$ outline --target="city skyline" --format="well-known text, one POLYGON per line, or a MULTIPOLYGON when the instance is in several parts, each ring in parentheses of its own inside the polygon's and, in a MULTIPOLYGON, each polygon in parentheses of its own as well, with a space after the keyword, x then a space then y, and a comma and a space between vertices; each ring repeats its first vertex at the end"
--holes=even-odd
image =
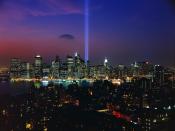
POLYGON ((11 78, 11 79, 16 80, 14 79, 21 80, 32 80, 37 78, 42 79, 66 79, 64 80, 75 79, 106 79, 111 80, 109 79, 124 78, 133 78, 137 77, 140 78, 144 77, 149 79, 154 77, 156 73, 154 73, 157 69, 166 74, 165 72, 168 71, 173 77, 175 69, 167 67, 163 67, 162 65, 152 63, 148 61, 136 61, 129 64, 131 65, 123 65, 121 64, 113 66, 106 56, 103 61, 104 62, 94 64, 89 61, 87 62, 84 57, 84 60, 77 52, 73 55, 75 56, 69 55, 67 55, 64 59, 57 56, 49 63, 45 63, 44 58, 40 55, 36 55, 33 60, 33 62, 29 63, 29 62, 19 58, 14 58, 10 60, 9 74, 11 78))
MULTIPOLYGON (((22 62, 31 63, 29 64, 34 64, 36 56, 37 57, 41 57, 44 64, 51 65, 54 60, 58 58, 59 58, 61 63, 65 63, 69 57, 73 58, 77 57, 77 55, 79 56, 86 66, 87 64, 85 59, 79 52, 75 52, 72 54, 68 54, 64 56, 60 55, 50 56, 49 60, 45 59, 45 57, 43 57, 43 56, 39 54, 33 55, 29 58, 25 59, 27 58, 19 57, 11 57, 9 60, 7 65, 5 66, 1 66, 0 64, 0 68, 10 68, 10 63, 11 65, 10 61, 13 59, 18 59, 22 62)), ((158 63, 156 63, 153 61, 148 60, 144 60, 144 59, 136 61, 132 61, 129 63, 115 63, 110 59, 107 57, 105 57, 101 59, 97 62, 93 62, 90 60, 88 60, 88 62, 90 66, 94 66, 103 65, 106 60, 107 62, 111 67, 115 67, 121 65, 128 67, 126 66, 132 66, 132 65, 144 62, 149 64, 156 65, 164 66, 164 67, 173 69, 174 71, 175 67, 173 66, 169 66, 158 63)))
POLYGON ((127 131, 175 131, 175 23, 175 0, 0 0, 0 131, 30 131, 34 130, 39 131, 127 131))
MULTIPOLYGON (((133 3, 129 1, 125 2, 112 0, 109 3, 104 0, 100 1, 94 0, 96 1, 90 1, 89 10, 89 55, 89 59, 94 63, 98 63, 106 57, 108 57, 113 63, 111 64, 128 64, 134 61, 141 61, 148 60, 158 64, 169 66, 174 66, 175 62, 174 61, 175 56, 174 49, 175 36, 174 29, 175 16, 174 15, 174 7, 168 2, 164 0, 158 2, 142 1, 135 0, 133 3)), ((32 60, 31 56, 39 54, 43 56, 47 63, 53 59, 50 56, 60 55, 62 57, 68 54, 72 54, 76 51, 78 51, 84 59, 84 35, 85 31, 84 26, 84 1, 77 0, 73 2, 70 0, 59 0, 61 1, 51 0, 42 1, 36 0, 25 1, 19 0, 20 1, 5 0, 0 3, 0 16, 1 20, 0 25, 0 65, 3 66, 8 65, 10 58, 15 57, 21 57, 21 56, 30 61, 32 60)))

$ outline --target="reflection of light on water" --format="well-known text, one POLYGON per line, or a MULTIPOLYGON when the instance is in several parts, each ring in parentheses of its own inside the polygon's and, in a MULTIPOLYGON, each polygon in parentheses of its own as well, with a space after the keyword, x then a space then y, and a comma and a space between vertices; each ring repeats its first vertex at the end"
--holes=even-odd
POLYGON ((42 85, 44 86, 48 86, 49 85, 49 81, 45 80, 42 80, 42 85))
MULTIPOLYGON (((15 78, 17 79, 12 78, 10 82, 13 83, 23 83, 30 82, 35 85, 33 86, 36 88, 40 88, 42 86, 47 87, 45 86, 49 86, 50 83, 53 83, 53 85, 60 85, 60 84, 64 86, 64 87, 68 87, 71 84, 76 84, 80 86, 88 86, 93 84, 95 80, 96 79, 87 79, 89 78, 81 79, 75 79, 71 78, 67 79, 51 79, 47 77, 43 77, 42 79, 30 78, 32 79, 15 78)), ((120 85, 120 83, 123 83, 123 80, 117 79, 113 79, 113 84, 117 84, 120 85)))

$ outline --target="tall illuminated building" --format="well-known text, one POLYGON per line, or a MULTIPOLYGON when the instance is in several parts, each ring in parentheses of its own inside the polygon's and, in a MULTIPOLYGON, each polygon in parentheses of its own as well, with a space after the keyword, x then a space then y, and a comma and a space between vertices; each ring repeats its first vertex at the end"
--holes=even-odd
POLYGON ((74 60, 72 56, 67 56, 67 64, 68 74, 68 78, 72 78, 73 77, 74 69, 74 60))
POLYGON ((105 77, 108 78, 109 76, 109 62, 107 58, 105 58, 104 61, 105 74, 105 77))
POLYGON ((16 78, 20 77, 21 65, 21 60, 17 58, 13 58, 12 60, 11 58, 10 65, 10 77, 12 78, 16 78))
POLYGON ((66 62, 62 62, 60 67, 60 71, 59 78, 62 79, 67 79, 68 77, 68 70, 67 63, 66 62))
POLYGON ((104 60, 104 66, 107 67, 108 65, 108 59, 106 57, 104 60))
POLYGON ((12 60, 11 58, 10 67, 10 77, 13 78, 19 78, 21 75, 21 60, 17 58, 13 58, 12 60))
POLYGON ((133 65, 132 63, 130 69, 132 77, 138 77, 139 75, 139 66, 138 62, 134 62, 133 65))
POLYGON ((26 62, 21 62, 21 78, 28 79, 31 77, 31 67, 30 63, 26 62))
POLYGON ((42 70, 42 74, 43 78, 50 78, 51 76, 51 66, 49 64, 43 63, 42 70))
POLYGON ((79 78, 80 72, 80 66, 81 60, 80 56, 76 51, 74 58, 74 68, 75 66, 74 70, 74 74, 75 78, 79 78))
POLYGON ((78 53, 75 53, 74 61, 75 63, 74 64, 75 68, 74 72, 75 70, 74 74, 76 78, 84 78, 86 73, 85 74, 86 70, 86 66, 84 61, 80 56, 78 53))
POLYGON ((53 61, 52 62, 52 68, 51 66, 52 73, 52 77, 57 79, 58 77, 59 79, 60 69, 60 63, 61 65, 59 56, 56 56, 55 60, 53 61))
POLYGON ((34 69, 34 73, 36 78, 41 78, 42 76, 42 65, 43 61, 42 63, 42 57, 39 55, 38 54, 35 58, 34 69))

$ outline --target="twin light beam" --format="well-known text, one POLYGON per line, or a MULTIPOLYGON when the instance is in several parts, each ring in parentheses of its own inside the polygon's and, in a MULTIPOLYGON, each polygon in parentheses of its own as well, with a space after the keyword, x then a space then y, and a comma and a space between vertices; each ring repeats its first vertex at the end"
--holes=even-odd
POLYGON ((85 34, 84 39, 84 43, 85 45, 84 46, 85 50, 84 48, 85 54, 85 59, 86 65, 89 59, 89 0, 85 0, 84 5, 85 3, 84 8, 85 18, 84 22, 85 21, 84 25, 85 23, 85 32, 84 36, 85 34))

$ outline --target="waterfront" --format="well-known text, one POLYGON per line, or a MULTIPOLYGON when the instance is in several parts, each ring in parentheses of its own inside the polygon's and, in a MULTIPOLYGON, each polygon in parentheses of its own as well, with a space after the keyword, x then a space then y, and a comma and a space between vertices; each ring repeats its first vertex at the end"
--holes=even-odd
POLYGON ((0 95, 16 95, 21 94, 27 92, 27 91, 32 84, 33 83, 27 82, 17 82, 13 83, 15 82, 4 81, 2 82, 0 82, 0 95))
POLYGON ((80 86, 86 87, 93 83, 92 81, 86 80, 51 80, 53 81, 45 80, 34 80, 36 81, 29 80, 31 81, 23 80, 14 80, 12 81, 8 80, 6 81, 0 81, 0 95, 6 95, 4 94, 11 95, 16 95, 24 93, 28 93, 26 92, 29 91, 30 88, 34 86, 34 87, 38 88, 43 87, 47 87, 49 85, 61 85, 65 88, 66 88, 71 84, 75 83, 79 85, 80 86))

